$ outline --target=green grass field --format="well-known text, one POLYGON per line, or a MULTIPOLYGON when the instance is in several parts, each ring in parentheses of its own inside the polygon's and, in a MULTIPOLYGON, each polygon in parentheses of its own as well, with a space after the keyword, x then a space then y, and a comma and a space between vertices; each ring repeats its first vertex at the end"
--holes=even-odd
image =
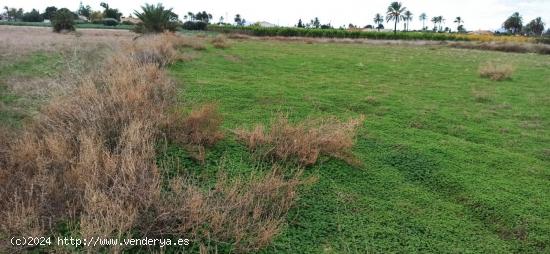
MULTIPOLYGON (((319 164, 306 170, 307 174, 318 176, 319 182, 303 189, 298 204, 289 217, 286 229, 265 252, 308 253, 349 253, 384 252, 483 253, 550 252, 550 70, 550 56, 463 50, 440 47, 387 46, 347 44, 312 44, 269 41, 241 41, 224 50, 208 48, 195 61, 176 63, 170 71, 182 84, 181 96, 189 104, 216 102, 225 118, 224 128, 250 127, 259 122, 266 123, 279 114, 286 114, 293 120, 329 115, 345 118, 363 114, 367 117, 353 150, 365 165, 358 168, 334 159, 325 159, 319 164), (509 63, 517 68, 511 80, 497 82, 478 77, 478 66, 488 61, 509 63)), ((206 167, 188 162, 199 171, 214 167, 222 156, 234 171, 251 162, 245 148, 228 133, 228 138, 209 152, 206 167)))
MULTIPOLYGON (((306 169, 306 174, 318 177, 318 182, 304 187, 283 231, 264 252, 301 253, 378 253, 382 252, 461 253, 550 253, 550 56, 453 49, 442 46, 401 46, 263 41, 234 41, 229 49, 216 49, 210 46, 191 61, 175 63, 169 71, 179 81, 181 98, 187 105, 216 102, 225 118, 226 139, 208 151, 206 165, 191 160, 184 150, 173 147, 167 155, 180 158, 183 166, 206 177, 214 174, 221 161, 230 172, 245 173, 256 164, 245 147, 237 141, 230 130, 240 127, 250 127, 257 123, 268 123, 279 114, 286 114, 293 121, 322 116, 335 116, 345 119, 365 114, 366 120, 359 133, 354 152, 365 164, 357 168, 335 159, 323 158, 319 164, 306 169), (478 77, 478 66, 489 61, 508 63, 517 68, 511 80, 498 82, 478 77)), ((3 63, 0 77, 35 78, 55 74, 62 64, 58 56, 39 53, 20 61, 3 63)), ((0 84, 0 120, 3 125, 17 126, 35 110, 35 105, 0 84)))

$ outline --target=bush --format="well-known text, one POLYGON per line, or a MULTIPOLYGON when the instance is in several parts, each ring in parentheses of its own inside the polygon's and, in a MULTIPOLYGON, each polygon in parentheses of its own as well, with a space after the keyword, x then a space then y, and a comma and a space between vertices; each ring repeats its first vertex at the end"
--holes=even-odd
POLYGON ((115 19, 111 18, 106 18, 102 20, 102 24, 106 26, 116 26, 120 23, 115 19))
POLYGON ((207 24, 207 23, 200 21, 188 21, 183 23, 182 28, 186 30, 206 30, 208 25, 207 24))
POLYGON ((159 33, 167 31, 173 32, 177 30, 177 21, 178 17, 171 9, 164 9, 163 5, 159 3, 155 6, 156 5, 145 4, 145 6, 142 6, 142 12, 135 12, 136 17, 140 19, 142 22, 136 25, 134 31, 138 33, 159 33))
POLYGON ((56 11, 51 22, 53 27, 54 32, 69 31, 73 31, 75 30, 74 23, 74 14, 69 10, 65 8, 63 8, 56 11))
POLYGON ((161 67, 175 62, 176 61, 189 58, 189 55, 185 55, 178 51, 179 48, 186 47, 190 47, 196 50, 202 50, 205 48, 204 44, 201 40, 191 37, 179 36, 173 33, 163 33, 162 35, 154 36, 147 36, 141 37, 135 41, 135 43, 130 45, 125 49, 125 53, 131 58, 141 64, 153 64, 161 67))
POLYGON ((219 35, 214 38, 213 38, 211 42, 214 47, 217 48, 224 49, 229 47, 229 43, 226 37, 222 35, 219 35))
POLYGON ((364 118, 351 119, 347 122, 341 122, 334 118, 312 120, 293 125, 289 123, 287 118, 281 117, 272 123, 271 130, 266 131, 263 125, 258 125, 251 131, 240 129, 236 131, 238 136, 248 147, 252 151, 258 154, 261 158, 265 158, 274 162, 280 161, 294 163, 303 166, 308 166, 316 163, 320 155, 327 155, 345 160, 351 164, 357 164, 358 162, 351 152, 357 128, 363 123, 364 118))
POLYGON ((488 78, 495 81, 500 81, 508 79, 510 79, 514 71, 515 70, 513 66, 509 64, 500 64, 492 62, 488 62, 488 63, 481 65, 479 69, 479 73, 481 77, 488 78))
POLYGON ((220 129, 223 120, 222 116, 218 113, 216 106, 212 104, 208 104, 194 110, 187 116, 182 118, 180 114, 173 115, 168 121, 166 132, 169 139, 181 145, 191 152, 194 158, 204 163, 205 155, 205 148, 213 146, 215 144, 224 137, 224 136, 220 129))

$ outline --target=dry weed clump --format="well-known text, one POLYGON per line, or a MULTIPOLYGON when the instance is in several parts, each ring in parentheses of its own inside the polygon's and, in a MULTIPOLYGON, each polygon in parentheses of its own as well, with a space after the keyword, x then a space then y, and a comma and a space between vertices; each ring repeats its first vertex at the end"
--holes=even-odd
POLYGON ((512 65, 492 62, 487 62, 489 63, 482 64, 479 68, 479 74, 481 77, 488 78, 495 81, 500 81, 508 79, 510 79, 515 70, 515 69, 512 65))
MULTIPOLYGON (((32 225, 47 226, 49 230, 62 219, 79 219, 81 236, 122 237, 129 231, 137 219, 138 211, 147 210, 153 201, 158 199, 159 174, 156 166, 154 145, 158 131, 155 125, 163 120, 163 113, 172 103, 174 91, 172 82, 154 65, 144 65, 128 59, 113 59, 117 64, 104 70, 104 76, 88 79, 70 96, 58 98, 42 109, 35 122, 27 126, 21 138, 15 141, 10 150, 4 174, 2 207, 7 207, 2 216, 10 215, 23 221, 32 220, 32 225), (18 207, 25 211, 31 211, 34 217, 12 210, 18 207), (3 197, 18 197, 10 200, 3 197)), ((37 230, 38 226, 26 228, 21 231, 11 228, 14 224, 6 220, 2 225, 2 231, 9 235, 29 234, 37 230)))
POLYGON ((223 49, 229 48, 230 46, 230 45, 226 37, 222 35, 219 35, 215 37, 211 40, 212 45, 216 48, 223 49))
POLYGON ((470 49, 497 51, 507 52, 524 53, 550 54, 550 46, 541 44, 512 42, 452 42, 448 44, 450 47, 470 49))
MULTIPOLYGON (((157 62, 143 61, 131 54, 118 54, 106 61, 99 74, 82 78, 82 84, 69 94, 57 97, 40 110, 34 121, 26 125, 20 135, 1 147, 0 168, 0 236, 53 236, 59 234, 56 230, 60 224, 79 225, 69 228, 71 233, 85 237, 123 238, 130 237, 193 237, 191 242, 202 245, 230 244, 236 252, 256 250, 266 245, 280 229, 288 210, 296 197, 296 188, 300 184, 299 175, 283 177, 276 168, 267 174, 246 179, 230 179, 221 173, 213 190, 181 177, 172 178, 170 192, 162 191, 163 179, 156 163, 156 145, 169 118, 167 113, 174 105, 175 91, 174 84, 157 62)), ((191 113, 181 127, 191 144, 211 144, 221 137, 215 127, 221 122, 211 105, 191 113)), ((124 246, 106 246, 100 247, 84 246, 86 252, 122 252, 124 246)), ((0 252, 20 252, 26 249, 1 241, 0 252)), ((161 61, 168 64, 173 54, 163 54, 161 61)), ((154 48, 161 53, 166 49, 154 48)), ((165 44, 176 46, 172 41, 165 44)))
POLYGON ((257 153, 262 157, 275 161, 284 161, 294 163, 304 166, 312 165, 316 163, 320 155, 326 155, 342 159, 351 164, 358 164, 357 159, 353 155, 351 151, 356 133, 357 129, 364 121, 364 117, 362 116, 356 119, 351 119, 345 123, 333 118, 306 121, 296 124, 289 123, 288 119, 284 117, 280 117, 273 122, 270 130, 266 131, 264 126, 260 124, 250 131, 240 129, 236 131, 239 138, 247 145, 250 150, 257 153))
POLYGON ((149 63, 156 64, 160 67, 170 64, 180 60, 188 60, 190 54, 183 54, 177 49, 184 47, 190 47, 197 50, 205 49, 203 41, 194 38, 178 36, 172 33, 164 33, 161 35, 147 35, 139 38, 133 43, 127 45, 126 50, 123 54, 128 55, 141 63, 149 63))
POLYGON ((296 200, 297 188, 309 180, 299 180, 301 175, 298 171, 289 178, 284 178, 279 168, 275 167, 268 173, 254 173, 249 177, 241 177, 234 179, 229 179, 223 169, 219 169, 217 179, 214 187, 206 191, 197 187, 187 178, 177 178, 171 181, 170 190, 157 206, 160 216, 155 219, 155 223, 149 231, 155 235, 182 235, 191 236, 204 244, 220 244, 233 243, 233 251, 239 253, 255 251, 268 245, 275 235, 280 231, 289 210, 296 200))
POLYGON ((167 120, 166 129, 165 131, 170 140, 184 146, 188 151, 192 152, 193 157, 202 162, 205 160, 205 148, 213 146, 215 144, 224 137, 224 136, 220 128, 224 118, 219 113, 215 104, 207 104, 190 112, 190 114, 184 117, 180 114, 174 114, 167 120))

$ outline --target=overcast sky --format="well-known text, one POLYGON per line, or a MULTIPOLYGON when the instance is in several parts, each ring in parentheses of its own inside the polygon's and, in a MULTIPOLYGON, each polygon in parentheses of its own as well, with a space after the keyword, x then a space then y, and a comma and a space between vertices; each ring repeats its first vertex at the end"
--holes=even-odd
MULTIPOLYGON (((152 0, 148 1, 136 0, 111 0, 107 1, 112 8, 117 8, 126 16, 131 13, 144 3, 162 3, 167 7, 173 8, 180 18, 189 11, 195 12, 204 10, 214 15, 214 21, 218 21, 220 16, 228 17, 232 21, 235 14, 239 13, 248 21, 265 21, 281 25, 295 25, 300 18, 306 22, 317 16, 323 24, 329 22, 336 27, 351 23, 362 26, 373 23, 373 18, 376 13, 380 13, 384 15, 391 0, 364 0, 360 1, 348 0, 329 1, 309 0, 272 0, 268 1, 252 0, 187 0, 152 0)), ((517 10, 524 18, 525 23, 537 17, 541 16, 546 24, 550 24, 550 0, 405 0, 401 1, 414 15, 414 22, 409 26, 413 29, 419 29, 423 26, 417 17, 424 12, 430 17, 442 15, 446 20, 446 25, 456 30, 456 25, 452 22, 457 15, 462 17, 468 30, 494 30, 500 28, 504 20, 517 10)), ((26 9, 38 8, 41 12, 48 6, 65 7, 75 11, 81 2, 77 0, 0 0, 0 5, 26 9)), ((89 5, 96 10, 100 10, 100 0, 83 0, 83 5, 89 5)), ((432 26, 428 21, 427 25, 432 26)))

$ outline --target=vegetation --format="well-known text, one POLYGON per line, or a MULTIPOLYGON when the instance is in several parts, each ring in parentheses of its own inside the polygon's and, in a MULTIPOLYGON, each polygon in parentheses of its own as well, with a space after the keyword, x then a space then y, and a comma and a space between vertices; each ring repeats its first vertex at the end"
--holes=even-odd
POLYGON ((107 3, 103 2, 99 5, 104 8, 103 15, 104 18, 111 18, 116 20, 120 22, 120 19, 122 15, 117 9, 110 8, 110 7, 107 3))
POLYGON ((376 27, 379 32, 382 27, 383 29, 383 24, 384 20, 383 16, 380 14, 378 13, 375 15, 374 22, 377 26, 376 27))
POLYGON ((43 15, 42 15, 35 9, 31 10, 33 11, 23 14, 23 15, 21 19, 22 21, 27 22, 42 22, 44 19, 43 15))
POLYGON ((386 20, 387 22, 392 21, 394 21, 394 34, 398 33, 397 32, 397 25, 399 22, 404 20, 404 16, 403 15, 406 10, 406 8, 402 6, 403 5, 399 2, 392 2, 388 8, 386 15, 386 20))
MULTIPOLYGON (((458 33, 451 32, 443 16, 433 16, 434 32, 408 32, 414 14, 398 2, 392 2, 385 17, 378 13, 373 20, 380 31, 385 20, 395 26, 391 32, 364 31, 353 23, 336 30, 316 17, 306 24, 300 18, 297 27, 262 28, 259 23, 250 25, 237 13, 234 26, 223 22, 211 26, 212 15, 204 11, 185 15, 183 24, 172 9, 146 4, 134 13, 142 22, 134 27, 118 25, 122 14, 104 2, 102 13, 82 4, 76 12, 48 7, 45 13, 5 7, 9 21, 1 24, 50 26, 34 20, 50 15, 54 32, 73 31, 79 14, 94 21, 77 27, 133 27, 139 36, 127 31, 80 31, 68 34, 51 33, 50 29, 0 26, 0 203, 0 239, 34 236, 123 239, 191 239, 188 246, 85 245, 81 246, 17 246, 1 240, 0 252, 159 253, 447 253, 550 253, 550 148, 550 113, 549 106, 550 48, 541 17, 524 24, 520 13, 515 13, 502 24, 512 35, 466 34, 461 16, 454 19, 458 33), (173 33, 179 28, 210 31, 173 33), (350 40, 363 38, 400 41, 350 40), (403 32, 398 32, 398 23, 403 21, 403 32)), ((423 13, 419 17, 423 24, 429 18, 423 13)))
POLYGON ((517 34, 521 32, 523 25, 523 19, 518 12, 516 12, 506 20, 503 25, 504 28, 513 34, 517 34))
POLYGON ((353 164, 356 160, 351 151, 354 142, 356 130, 363 122, 365 118, 352 119, 347 122, 341 122, 336 119, 321 119, 312 120, 294 125, 289 123, 287 118, 280 117, 271 124, 271 130, 266 131, 262 124, 256 126, 252 131, 238 130, 237 135, 247 146, 257 156, 263 159, 267 159, 272 162, 284 162, 291 163, 303 166, 310 166, 316 163, 320 156, 326 155, 345 160, 353 164))
MULTIPOLYGON (((422 32, 394 33, 370 31, 335 29, 291 28, 283 27, 241 27, 226 25, 222 26, 216 25, 209 25, 207 30, 211 31, 225 33, 238 33, 256 36, 273 36, 296 37, 334 38, 368 39, 385 40, 421 40, 444 41, 469 41, 492 42, 505 42, 524 43, 535 42, 535 40, 529 37, 511 36, 480 35, 472 34, 444 33, 422 32)), ((525 46, 530 48, 530 45, 525 46)))
POLYGON ((508 64, 502 64, 491 62, 485 64, 480 66, 479 71, 480 76, 483 77, 489 78, 492 80, 496 81, 500 81, 510 79, 515 69, 512 65, 508 64))
POLYGON ((75 30, 74 21, 74 17, 73 13, 69 10, 65 8, 63 8, 56 11, 51 22, 52 22, 53 30, 56 32, 69 31, 73 31, 75 30))
POLYGON ((145 6, 142 6, 142 12, 135 11, 134 13, 137 18, 142 21, 136 26, 135 31, 139 33, 160 33, 166 31, 175 31, 177 28, 177 20, 178 16, 171 9, 165 9, 163 5, 159 3, 160 4, 155 5, 145 4, 145 6))
POLYGON ((528 33, 531 34, 538 36, 541 36, 545 29, 545 25, 541 17, 539 17, 529 22, 526 26, 524 30, 528 33))
POLYGON ((428 18, 427 14, 426 13, 422 13, 419 17, 419 20, 422 21, 422 30, 427 30, 427 28, 425 24, 425 22, 428 18))
MULTIPOLYGON (((179 147, 167 142, 163 137, 177 137, 172 142, 185 145, 212 145, 220 140, 219 127, 221 120, 209 106, 192 112, 181 123, 168 115, 176 105, 175 82, 166 75, 164 67, 144 55, 157 55, 165 64, 178 61, 182 48, 190 46, 189 39, 169 34, 158 36, 141 38, 107 58, 98 71, 102 76, 83 76, 74 90, 55 98, 41 108, 36 119, 22 127, 20 135, 1 140, 0 159, 1 208, 0 235, 18 237, 29 235, 53 236, 63 234, 80 238, 101 237, 121 240, 128 237, 169 238, 188 238, 195 245, 183 248, 199 251, 251 252, 267 246, 282 229, 289 210, 295 202, 297 190, 304 182, 299 171, 288 172, 275 165, 257 170, 252 169, 244 175, 230 177, 226 168, 222 166, 206 181, 196 181, 199 176, 173 162, 178 157, 171 155, 167 149, 157 149, 157 143, 164 147, 179 147)), ((56 250, 74 251, 75 246, 15 246, 3 241, 0 245, 2 252, 16 252, 29 251, 48 252, 56 250)), ((140 251, 142 247, 85 245, 75 248, 88 252, 140 251)))
MULTIPOLYGON (((264 125, 263 134, 268 135, 278 127, 278 114, 287 115, 289 125, 294 128, 311 119, 335 116, 342 122, 365 115, 365 123, 358 126, 353 153, 365 165, 357 167, 322 155, 316 164, 305 170, 305 174, 318 176, 318 182, 302 191, 295 210, 290 211, 288 227, 265 249, 266 253, 314 253, 347 251, 360 253, 417 252, 441 253, 451 250, 467 253, 500 252, 548 252, 550 247, 550 224, 548 220, 550 193, 547 188, 550 163, 548 150, 550 113, 546 108, 549 92, 546 86, 550 71, 547 64, 549 56, 455 49, 438 46, 411 46, 288 42, 272 40, 243 40, 222 51, 208 48, 197 60, 171 66, 171 73, 185 84, 185 98, 199 104, 217 101, 226 129, 244 129, 250 134, 258 124, 264 125), (516 69, 511 79, 496 82, 479 76, 479 67, 489 62, 511 64, 516 69)), ((256 162, 242 159, 241 154, 248 159, 248 140, 243 145, 228 135, 223 143, 215 147, 205 165, 219 154, 228 154, 225 165, 234 165, 236 171, 243 170, 241 165, 256 162)))

